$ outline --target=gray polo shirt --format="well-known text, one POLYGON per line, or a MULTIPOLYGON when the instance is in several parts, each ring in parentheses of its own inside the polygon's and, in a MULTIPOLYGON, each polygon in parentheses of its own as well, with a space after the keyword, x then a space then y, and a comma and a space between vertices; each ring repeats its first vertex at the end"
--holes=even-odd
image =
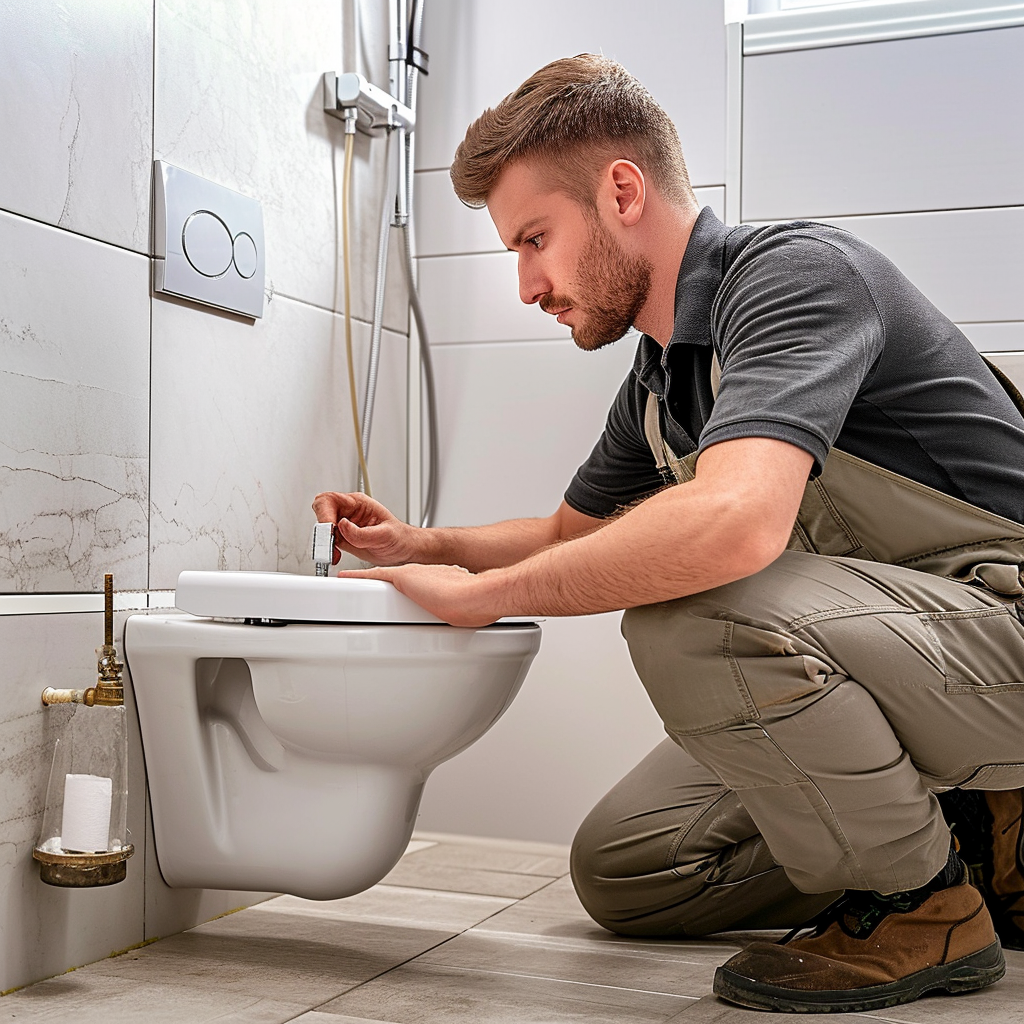
POLYGON ((677 278, 673 335, 665 350, 645 334, 640 340, 633 368, 619 390, 598 443, 571 482, 564 498, 574 510, 601 518, 665 486, 643 433, 647 393, 658 395, 664 438, 679 457, 726 440, 754 436, 784 440, 812 454, 817 474, 832 446, 1016 521, 1024 523, 1024 419, 970 343, 884 256, 851 234, 830 226, 805 222, 728 229, 706 208, 697 218, 677 278), (709 388, 712 345, 723 369, 717 401, 709 388))

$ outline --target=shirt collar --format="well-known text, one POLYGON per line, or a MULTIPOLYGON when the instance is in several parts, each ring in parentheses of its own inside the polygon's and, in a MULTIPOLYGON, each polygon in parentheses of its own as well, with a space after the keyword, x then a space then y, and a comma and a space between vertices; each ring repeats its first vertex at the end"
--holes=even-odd
POLYGON ((675 291, 673 332, 667 347, 663 349, 656 341, 645 334, 641 336, 634 364, 634 372, 642 384, 660 398, 664 397, 666 382, 665 371, 669 349, 676 344, 711 346, 711 308, 723 278, 724 248, 729 229, 715 215, 709 206, 700 211, 692 229, 678 273, 675 291))

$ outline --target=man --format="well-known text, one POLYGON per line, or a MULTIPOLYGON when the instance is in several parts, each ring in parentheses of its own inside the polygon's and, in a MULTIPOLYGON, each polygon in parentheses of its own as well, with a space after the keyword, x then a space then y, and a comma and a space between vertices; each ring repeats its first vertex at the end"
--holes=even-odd
POLYGON ((549 64, 471 126, 451 168, 456 192, 469 206, 486 205, 505 245, 518 254, 520 296, 570 326, 577 346, 593 350, 620 338, 632 324, 643 332, 633 370, 620 389, 601 437, 552 517, 469 528, 418 530, 363 495, 324 493, 313 503, 319 519, 336 523, 339 548, 379 566, 349 574, 384 579, 453 625, 482 626, 504 615, 572 615, 626 609, 622 632, 670 736, 593 810, 573 844, 572 875, 583 905, 606 928, 629 935, 687 936, 743 927, 799 926, 823 909, 812 934, 776 944, 756 942, 718 970, 714 989, 740 1005, 795 1011, 867 1010, 912 1000, 928 990, 968 991, 999 980, 1004 960, 986 902, 969 880, 934 793, 958 787, 995 790, 978 799, 986 896, 1005 942, 1022 949, 1021 790, 1024 781, 1024 630, 1015 613, 1024 540, 1024 420, 1009 394, 963 337, 885 258, 844 231, 813 224, 728 229, 695 203, 673 125, 639 83, 609 59, 586 55, 549 64))

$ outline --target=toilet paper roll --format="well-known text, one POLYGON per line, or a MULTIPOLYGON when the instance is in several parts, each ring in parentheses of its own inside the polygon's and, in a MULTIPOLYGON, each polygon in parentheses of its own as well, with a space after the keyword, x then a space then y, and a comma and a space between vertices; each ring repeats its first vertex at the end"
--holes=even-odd
POLYGON ((61 845, 64 850, 76 852, 102 852, 107 850, 111 813, 112 779, 104 777, 80 774, 66 774, 61 839, 61 845))

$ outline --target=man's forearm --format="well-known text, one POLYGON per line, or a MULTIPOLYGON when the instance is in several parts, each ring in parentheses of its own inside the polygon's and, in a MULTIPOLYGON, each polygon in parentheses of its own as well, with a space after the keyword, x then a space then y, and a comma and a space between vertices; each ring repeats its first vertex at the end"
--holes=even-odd
POLYGON ((723 442, 708 449, 698 463, 696 480, 659 491, 615 520, 595 520, 564 508, 547 520, 518 520, 489 527, 431 531, 436 550, 420 561, 347 574, 390 581, 405 595, 453 625, 476 627, 508 615, 553 616, 589 614, 674 599, 716 587, 761 570, 786 548, 813 463, 813 456, 783 441, 754 437, 723 442))
POLYGON ((661 491, 598 531, 535 554, 509 566, 485 572, 468 581, 462 613, 485 622, 503 615, 579 615, 649 604, 700 592, 748 576, 772 562, 786 546, 812 460, 809 455, 780 441, 751 439, 722 444, 706 453, 708 475, 698 472, 697 481, 661 491), (764 456, 775 456, 774 473, 759 477, 758 468, 764 456))
POLYGON ((510 520, 483 526, 467 527, 427 528, 423 534, 423 557, 416 560, 434 564, 450 564, 462 566, 475 573, 512 565, 561 539, 554 517, 510 520))

